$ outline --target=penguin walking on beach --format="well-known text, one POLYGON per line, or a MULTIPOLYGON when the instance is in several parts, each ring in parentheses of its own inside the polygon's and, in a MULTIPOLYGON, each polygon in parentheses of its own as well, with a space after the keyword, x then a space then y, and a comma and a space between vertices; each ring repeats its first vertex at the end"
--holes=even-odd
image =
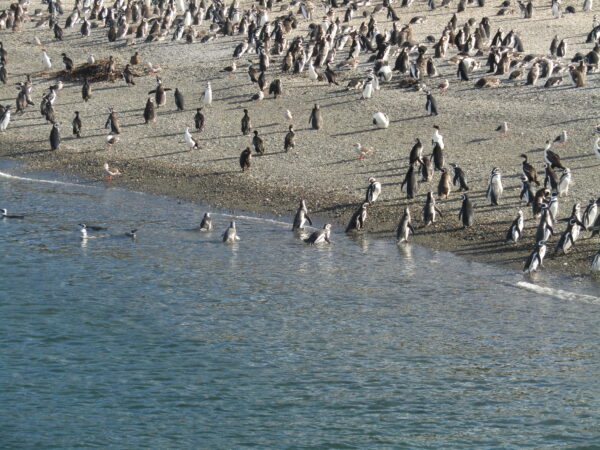
POLYGON ((331 224, 325 224, 323 228, 312 233, 308 238, 304 239, 304 242, 308 244, 313 245, 325 243, 331 244, 330 236, 331 232, 331 224))
POLYGON ((294 149, 295 147, 295 140, 296 134, 293 128, 293 125, 289 125, 289 130, 285 137, 284 142, 284 151, 287 152, 294 149))
POLYGON ((109 129, 111 133, 116 134, 120 134, 120 126, 114 108, 110 107, 112 108, 109 108, 109 115, 106 121, 105 125, 105 129, 109 129))
POLYGON ((302 199, 299 207, 294 218, 293 222, 292 231, 304 230, 305 225, 307 221, 311 226, 313 225, 312 221, 308 215, 308 211, 305 200, 302 199))
POLYGON ((435 169, 435 170, 442 171, 444 168, 445 164, 445 160, 443 152, 443 149, 438 142, 436 142, 433 147, 431 158, 433 162, 435 169))
POLYGON ((148 92, 148 94, 155 94, 155 99, 156 107, 159 108, 166 104, 166 92, 172 90, 169 88, 165 88, 160 78, 156 76, 157 85, 155 89, 148 92))
POLYGON ((127 64, 124 69, 122 75, 124 80, 128 86, 134 86, 135 84, 134 80, 133 79, 133 74, 130 68, 130 64, 127 64))
POLYGON ((262 139, 258 134, 258 130, 254 130, 254 135, 252 141, 253 146, 255 151, 258 155, 264 155, 265 152, 264 143, 262 139))
POLYGON ((416 163, 420 161, 422 157, 423 146, 419 138, 416 138, 415 143, 411 149, 409 156, 409 165, 415 164, 416 163))
POLYGON ((11 110, 12 106, 11 105, 7 105, 4 109, 3 113, 0 116, 0 132, 5 132, 10 122, 11 118, 11 110))
POLYGON ((563 254, 567 254, 572 247, 574 246, 575 242, 573 235, 574 228, 579 226, 577 219, 569 219, 568 225, 564 232, 562 233, 556 246, 554 254, 555 256, 562 252, 563 254))
POLYGON ((438 189, 437 191, 439 200, 446 199, 450 195, 451 189, 451 179, 450 175, 444 167, 441 172, 442 172, 438 185, 438 189))
POLYGON ((202 220, 198 229, 201 231, 211 231, 213 227, 212 223, 212 219, 209 212, 206 212, 204 215, 202 220))
POLYGON ((568 192, 571 181, 571 171, 569 168, 565 168, 558 182, 557 187, 557 192, 559 196, 568 195, 568 192))
POLYGON ((490 179, 486 194, 486 198, 490 201, 491 205, 496 206, 498 205, 503 192, 503 185, 502 185, 500 169, 498 168, 494 168, 491 173, 490 179))
POLYGON ((176 88, 174 94, 174 96, 176 107, 178 111, 183 111, 185 107, 185 103, 183 94, 182 93, 178 88, 176 88))
POLYGON ((415 232, 414 226, 412 225, 409 207, 405 207, 403 215, 401 218, 396 230, 396 239, 398 243, 408 242, 410 234, 414 234, 415 232))
POLYGON ((377 112, 373 114, 373 125, 380 129, 385 129, 389 127, 389 118, 385 113, 379 112, 377 112))
POLYGON ((431 91, 427 90, 426 92, 425 90, 426 97, 426 101, 425 108, 429 116, 438 115, 437 105, 435 99, 432 94, 431 91))
POLYGON ((598 216, 598 202, 600 202, 600 198, 597 200, 591 199, 582 216, 582 222, 584 230, 589 231, 591 230, 598 216))
POLYGON ((536 243, 536 245, 534 249, 527 259, 524 265, 523 272, 527 274, 530 274, 537 271, 541 267, 543 267, 543 260, 546 254, 547 249, 546 245, 546 241, 541 240, 536 243))
POLYGON ((59 150, 61 140, 59 123, 55 122, 52 127, 49 138, 50 146, 52 151, 59 150))
POLYGON ((592 259, 591 266, 591 271, 595 273, 600 272, 600 251, 598 251, 594 256, 592 259))
POLYGON ((379 197, 381 193, 382 187, 381 183, 373 177, 369 178, 369 185, 366 192, 366 196, 365 203, 370 204, 374 203, 379 197))
POLYGON ((154 123, 156 120, 157 114, 156 116, 155 100, 153 97, 149 97, 147 100, 145 107, 143 116, 144 118, 145 124, 154 123))
POLYGON ((434 171, 434 167, 430 157, 422 156, 419 161, 418 161, 420 165, 419 170, 421 174, 421 182, 430 182, 433 177, 434 171))
POLYGON ((423 209, 423 217, 424 227, 428 226, 436 221, 436 214, 442 215, 441 211, 437 208, 434 197, 433 192, 429 191, 427 195, 426 203, 423 209))
POLYGON ((524 219, 522 210, 519 210, 517 216, 511 224, 508 230, 506 235, 505 244, 516 243, 522 237, 524 226, 524 219))
POLYGON ((82 98, 84 102, 88 102, 92 97, 92 90, 91 86, 88 81, 85 77, 84 80, 82 88, 82 98))
POLYGON ((458 192, 464 191, 468 191, 469 187, 466 181, 466 177, 464 171, 455 163, 451 163, 450 165, 453 169, 453 185, 458 185, 459 187, 458 192))
POLYGON ((241 240, 237 234, 237 231, 235 221, 231 221, 229 226, 227 230, 225 231, 223 235, 222 240, 224 243, 234 243, 241 240))
POLYGON ((252 123, 247 109, 243 109, 244 114, 241 120, 241 130, 243 135, 245 136, 250 135, 250 134, 252 130, 252 123))
POLYGON ((540 184, 538 180, 537 172, 533 165, 528 162, 528 158, 526 154, 521 154, 520 157, 523 158, 522 166, 522 170, 523 174, 527 179, 531 183, 535 183, 538 187, 540 184))
POLYGON ((319 130, 321 129, 323 125, 323 121, 321 112, 320 108, 318 104, 315 104, 311 112, 309 119, 309 123, 314 130, 319 130))
POLYGON ((78 138, 82 137, 81 136, 82 124, 82 120, 81 120, 79 111, 75 111, 75 116, 72 122, 72 127, 73 135, 74 135, 78 138))
POLYGON ((211 84, 209 81, 206 86, 202 97, 202 102, 204 106, 209 106, 212 104, 213 96, 211 84))
POLYGON ((367 217, 367 208, 370 204, 367 202, 363 202, 359 207, 352 216, 346 228, 345 232, 348 233, 363 231, 367 217))
POLYGON ((538 241, 542 240, 547 241, 554 233, 554 218, 552 214, 549 209, 547 204, 542 204, 541 207, 540 219, 537 226, 536 231, 535 240, 538 241))
POLYGON ((415 168, 415 164, 410 164, 407 172, 404 179, 401 184, 401 191, 406 193, 408 199, 413 199, 418 190, 418 186, 417 173, 415 168))
POLYGON ((202 108, 197 108, 196 113, 194 116, 194 122, 196 131, 199 133, 203 131, 205 123, 205 117, 203 113, 202 112, 202 108))
POLYGON ((187 151, 190 152, 194 149, 199 149, 199 144, 197 139, 193 137, 189 131, 189 127, 186 127, 184 134, 184 140, 186 144, 187 148, 187 151))
POLYGON ((247 147, 246 149, 242 151, 239 161, 242 172, 249 170, 251 166, 252 154, 250 147, 247 147))
POLYGON ((462 222, 464 228, 469 227, 473 225, 474 221, 473 205, 467 194, 461 194, 462 201, 461 208, 458 216, 460 221, 462 222))

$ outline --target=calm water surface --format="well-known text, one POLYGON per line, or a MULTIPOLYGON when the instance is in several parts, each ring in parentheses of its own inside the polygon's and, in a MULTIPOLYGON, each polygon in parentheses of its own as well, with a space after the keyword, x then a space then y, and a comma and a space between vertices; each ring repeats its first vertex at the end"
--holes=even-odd
MULTIPOLYGON (((600 444, 600 311, 599 286, 591 281, 562 280, 542 273, 534 285, 509 270, 467 262, 453 255, 410 245, 399 248, 392 241, 368 238, 352 240, 337 230, 329 247, 307 247, 282 222, 245 216, 236 218, 242 242, 227 247, 219 240, 232 215, 215 211, 216 232, 193 232, 206 209, 200 205, 86 183, 48 183, 0 175, 0 207, 28 215, 25 220, 0 220, 0 446, 36 448, 110 447, 115 448, 275 448, 477 448, 572 447, 600 444), (76 224, 83 221, 109 226, 108 235, 82 240, 76 224), (122 234, 132 228, 139 228, 135 242, 122 234)), ((5 174, 48 180, 57 178, 51 174, 23 174, 20 168, 4 162, 0 169, 5 174)))

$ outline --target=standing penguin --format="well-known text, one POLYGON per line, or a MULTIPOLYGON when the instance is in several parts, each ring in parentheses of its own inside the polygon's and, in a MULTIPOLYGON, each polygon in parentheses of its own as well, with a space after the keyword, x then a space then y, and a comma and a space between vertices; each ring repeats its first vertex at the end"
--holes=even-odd
POLYGON ((403 215, 398 225, 396 232, 396 239, 398 243, 408 242, 409 235, 414 233, 415 231, 411 221, 410 211, 408 207, 405 207, 403 215))
POLYGON ((505 243, 506 244, 512 243, 516 243, 521 237, 523 233, 524 226, 524 222, 523 213, 521 209, 518 212, 517 218, 515 218, 507 232, 505 243))
POLYGON ((571 181, 571 172, 569 168, 565 168, 559 180, 557 187, 557 192, 559 196, 568 195, 568 192, 571 181))
POLYGON ((211 231, 213 227, 212 224, 212 220, 208 211, 204 215, 199 227, 200 232, 201 231, 211 231))
POLYGON ((469 186, 467 185, 466 178, 464 171, 455 163, 451 163, 450 166, 453 167, 453 185, 459 185, 459 192, 464 191, 469 191, 469 186))
POLYGON ((179 111, 183 111, 185 107, 184 96, 178 88, 176 88, 174 93, 174 97, 177 110, 179 111))
POLYGON ((438 199, 447 199, 451 191, 451 179, 450 175, 444 167, 442 173, 438 186, 438 199))
POLYGON ((264 147, 264 143, 262 139, 258 135, 258 130, 254 130, 254 136, 252 140, 252 143, 254 147, 255 151, 258 155, 263 155, 265 151, 264 147))
POLYGON ((243 109, 244 114, 241 120, 241 128, 242 134, 246 136, 250 134, 252 130, 252 125, 250 117, 247 109, 243 109))
POLYGON ((421 182, 429 182, 433 178, 434 170, 433 164, 430 158, 426 156, 422 156, 419 162, 420 164, 420 172, 422 177, 421 182))
POLYGON ((547 250, 546 243, 543 239, 537 242, 536 246, 526 261, 524 266, 523 273, 530 274, 538 270, 538 268, 543 267, 542 263, 545 256, 547 250))
POLYGON ((377 181, 373 176, 369 180, 369 185, 366 192, 366 196, 365 203, 370 204, 375 202, 379 197, 381 193, 381 183, 377 181))
POLYGON ((72 126, 73 134, 74 135, 78 138, 82 137, 81 136, 82 122, 81 120, 79 111, 75 111, 75 116, 72 122, 72 126))
POLYGON ((116 134, 120 134, 120 127, 114 108, 111 107, 109 110, 109 115, 105 124, 105 128, 110 130, 112 134, 113 133, 116 134))
POLYGON ((61 139, 60 132, 59 123, 57 122, 53 124, 49 137, 50 145, 52 151, 59 150, 61 139))
POLYGON ((303 230, 305 225, 307 221, 312 227, 312 221, 308 215, 308 211, 305 200, 302 199, 299 207, 294 218, 292 229, 294 231, 303 230))
POLYGON ((442 214, 440 210, 436 206, 434 197, 433 192, 429 191, 427 195, 426 203, 423 209, 423 217, 424 227, 436 222, 436 213, 442 214))
POLYGON ((465 228, 473 225, 474 217, 473 210, 473 206, 470 200, 466 194, 462 194, 462 203, 460 211, 458 216, 462 223, 465 228))
POLYGON ((194 120, 196 131, 199 132, 203 131, 204 126, 205 122, 205 117, 203 113, 202 112, 202 108, 197 108, 196 113, 194 117, 194 120))
POLYGON ((540 184, 537 177, 537 172, 533 165, 528 162, 528 157, 524 153, 519 156, 524 159, 522 163, 522 170, 523 174, 527 179, 531 183, 535 183, 538 187, 540 184))
POLYGON ((91 86, 88 81, 87 78, 84 78, 84 82, 82 88, 82 97, 85 102, 87 102, 91 99, 92 95, 92 90, 91 86))
POLYGON ((147 100, 145 107, 143 116, 145 121, 145 124, 149 124, 151 122, 155 122, 156 120, 156 115, 155 102, 154 98, 150 97, 147 100))
POLYGON ((349 223, 346 228, 345 232, 348 233, 362 231, 364 228, 367 217, 367 208, 370 203, 364 202, 355 212, 351 218, 349 223))
POLYGON ((203 94, 202 101, 205 106, 208 106, 212 104, 213 97, 212 92, 211 84, 212 83, 208 82, 203 94))
POLYGON ((8 105, 4 108, 4 112, 0 115, 0 132, 5 132, 10 122, 11 116, 11 111, 12 105, 8 105))
POLYGON ((309 118, 309 123, 314 130, 319 130, 321 129, 323 125, 323 121, 321 112, 320 108, 318 104, 315 104, 311 112, 311 114, 309 118))
POLYGON ((123 78, 127 85, 135 86, 135 83, 133 79, 133 74, 130 68, 130 64, 127 64, 124 69, 122 74, 123 78))
POLYGON ((436 102, 431 92, 432 91, 427 90, 426 92, 425 90, 426 98, 426 103, 425 108, 428 114, 428 115, 433 116, 433 115, 437 116, 438 114, 436 102))
POLYGON ((252 154, 250 147, 248 147, 244 150, 243 150, 240 156, 240 161, 239 159, 240 166, 243 172, 250 169, 251 166, 252 154))
POLYGON ((421 161, 423 146, 419 138, 416 138, 415 143, 413 146, 409 155, 409 165, 415 164, 415 163, 421 161))
POLYGON ((568 253, 570 249, 574 246, 575 242, 573 235, 574 228, 579 226, 576 219, 569 219, 568 225, 565 231, 561 235, 557 244, 554 255, 556 256, 560 251, 564 254, 568 253))
POLYGON ((503 192, 503 188, 501 178, 501 174, 499 168, 494 168, 491 173, 490 181, 488 187, 486 197, 491 203, 491 205, 497 206, 503 192))
POLYGON ((229 227, 225 232, 222 239, 224 243, 234 243, 240 240, 239 236, 237 235, 237 231, 235 221, 231 221, 229 227))
POLYGON ((372 98, 373 92, 373 78, 369 77, 363 88, 361 97, 363 98, 361 99, 368 99, 372 98))
POLYGON ((170 91, 170 88, 165 88, 163 84, 161 79, 157 76, 157 87, 153 90, 149 91, 148 94, 155 94, 155 100, 157 109, 158 108, 166 104, 166 91, 170 91))
POLYGON ((295 138, 296 134, 293 128, 293 125, 289 125, 289 130, 285 137, 284 142, 284 151, 287 152, 294 149, 295 147, 295 138))
POLYGON ((522 174, 521 179, 521 188, 519 197, 521 201, 526 201, 528 207, 534 200, 534 194, 530 184, 526 176, 522 174))
POLYGON ((590 231, 598 216, 598 202, 600 201, 600 197, 598 200, 591 199, 583 214, 582 219, 583 228, 587 231, 590 231))
POLYGON ((432 159, 434 164, 435 170, 442 171, 444 168, 445 164, 445 160, 442 147, 441 147, 439 143, 435 142, 432 152, 431 159, 432 159))
POLYGON ((415 168, 415 164, 410 164, 404 179, 401 185, 401 192, 406 190, 407 198, 409 199, 413 199, 418 190, 418 186, 417 175, 415 168))

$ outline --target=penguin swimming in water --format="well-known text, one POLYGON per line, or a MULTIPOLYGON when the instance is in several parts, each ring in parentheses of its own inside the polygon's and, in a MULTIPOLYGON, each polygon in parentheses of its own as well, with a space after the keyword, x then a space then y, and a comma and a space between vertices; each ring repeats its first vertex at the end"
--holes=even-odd
POLYGON ((365 202, 368 204, 374 203, 379 197, 381 193, 381 183, 377 181, 373 176, 369 180, 369 185, 366 192, 366 197, 365 202))
POLYGON ((0 210, 0 218, 3 219, 24 219, 25 217, 24 215, 12 214, 8 214, 8 213, 7 209, 3 208, 1 209, 0 210))
POLYGON ((436 222, 436 213, 440 214, 441 217, 442 215, 441 211, 437 207, 435 203, 435 199, 431 190, 427 195, 426 203, 423 209, 423 217, 424 227, 436 222))
POLYGON ((150 96, 147 100, 145 107, 143 116, 144 118, 145 124, 154 123, 156 120, 156 118, 155 99, 151 97, 150 96))
POLYGON ((396 230, 396 239, 398 243, 408 242, 408 239, 411 233, 414 235, 415 231, 411 221, 410 211, 408 207, 405 207, 403 215, 400 220, 400 221, 396 230))
POLYGON ((305 243, 313 245, 322 243, 327 242, 325 243, 331 244, 330 236, 331 230, 331 224, 325 224, 323 229, 313 232, 308 238, 304 239, 305 243))
POLYGON ((426 92, 425 90, 426 98, 426 103, 425 108, 429 116, 438 115, 437 106, 436 102, 431 92, 432 91, 427 90, 426 92))
POLYGON ((201 231, 211 231, 213 227, 212 224, 212 219, 209 212, 206 212, 204 215, 199 227, 200 232, 201 231))
POLYGON ((467 194, 461 194, 462 201, 461 208, 458 216, 460 221, 462 222, 464 228, 472 226, 474 221, 473 205, 469 198, 467 194))
POLYGON ((491 205, 497 206, 503 192, 503 188, 501 178, 501 174, 499 168, 494 168, 491 173, 490 181, 487 189, 486 198, 490 201, 491 205))
POLYGON ((321 129, 323 125, 323 121, 321 112, 320 108, 318 104, 315 104, 311 112, 311 114, 309 118, 309 123, 314 130, 319 130, 321 129))
POLYGON ((230 224, 229 228, 224 232, 222 239, 224 243, 234 243, 241 240, 237 234, 237 231, 235 221, 231 221, 230 224))
POLYGON ((518 212, 517 218, 515 218, 507 232, 506 238, 505 240, 505 244, 514 243, 518 242, 518 240, 522 237, 524 226, 524 222, 523 213, 521 209, 518 212))
POLYGON ((61 141, 60 130, 59 123, 57 122, 53 124, 50 134, 49 138, 50 146, 52 151, 59 150, 60 145, 61 141))
POLYGON ((75 111, 75 116, 72 122, 72 127, 73 135, 74 135, 78 138, 82 137, 81 136, 82 122, 81 120, 79 111, 75 111))
POLYGON ((527 274, 530 274, 537 271, 541 267, 543 267, 543 260, 546 254, 547 249, 545 240, 539 240, 534 249, 530 255, 525 262, 523 272, 527 274))
POLYGON ((401 191, 406 193, 408 199, 413 199, 418 190, 418 186, 417 175, 415 168, 415 164, 410 164, 404 179, 401 185, 401 191))
POLYGON ((468 191, 469 187, 466 181, 466 177, 464 171, 455 163, 451 163, 450 165, 453 169, 453 185, 458 185, 459 187, 458 192, 464 191, 468 191))
POLYGON ((363 231, 367 217, 367 208, 370 204, 368 202, 364 202, 355 212, 351 218, 346 228, 345 232, 348 233, 363 231))
POLYGON ((243 135, 246 136, 250 134, 252 130, 252 125, 250 117, 247 109, 243 109, 244 114, 241 120, 241 130, 243 135))
POLYGON ((240 156, 240 161, 239 159, 240 166, 243 172, 250 169, 251 166, 252 154, 250 147, 248 147, 244 150, 243 150, 240 156))
POLYGON ((307 221, 312 227, 312 221, 308 215, 308 211, 305 200, 302 199, 299 207, 294 218, 293 223, 292 230, 295 231, 299 230, 303 230, 307 221))

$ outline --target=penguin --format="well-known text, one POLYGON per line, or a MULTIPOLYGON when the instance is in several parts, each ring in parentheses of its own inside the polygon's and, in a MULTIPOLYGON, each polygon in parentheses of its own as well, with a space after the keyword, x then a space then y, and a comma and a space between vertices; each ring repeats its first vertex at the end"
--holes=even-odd
POLYGON ((505 244, 516 243, 522 236, 524 227, 524 223, 523 212, 519 209, 517 217, 514 220, 508 230, 506 235, 505 244))
POLYGON ((155 101, 153 97, 149 97, 147 100, 145 107, 143 116, 144 118, 145 124, 154 123, 156 120, 157 114, 156 116, 155 101))
POLYGON ((494 168, 491 173, 490 181, 488 186, 486 195, 487 199, 491 201, 491 205, 497 206, 503 192, 503 188, 501 178, 501 174, 499 168, 494 168))
POLYGON ((7 105, 4 110, 4 111, 0 116, 0 132, 5 132, 10 122, 11 118, 11 110, 12 106, 11 105, 7 105))
POLYGON ((252 130, 252 125, 250 117, 247 109, 243 109, 244 114, 241 120, 241 130, 243 135, 245 136, 250 135, 250 134, 252 130))
POLYGON ((296 134, 293 128, 293 125, 289 125, 289 130, 285 137, 284 142, 284 151, 287 152, 294 149, 295 147, 295 138, 296 134))
POLYGON ((425 90, 426 98, 426 103, 425 108, 428 114, 428 115, 433 116, 433 115, 437 116, 438 114, 436 102, 433 96, 429 90, 427 90, 426 92, 425 90))
POLYGON ((545 170, 545 178, 544 187, 546 187, 549 183, 551 188, 554 193, 558 192, 558 185, 559 179, 556 173, 552 168, 551 165, 546 163, 544 166, 545 170))
POLYGON ((441 211, 437 207, 435 203, 435 199, 433 194, 430 190, 427 195, 426 203, 423 209, 423 217, 424 227, 428 226, 436 221, 436 213, 440 214, 441 217, 442 215, 441 211))
POLYGON ((0 82, 3 82, 1 83, 6 84, 7 82, 8 74, 6 69, 5 64, 0 63, 0 82))
POLYGON ((160 78, 156 76, 157 86, 155 89, 148 92, 148 94, 155 94, 155 99, 156 107, 159 108, 166 104, 166 92, 172 90, 169 88, 165 88, 160 78))
POLYGON ((194 149, 199 149, 199 145, 197 139, 193 137, 189 131, 189 127, 186 127, 184 134, 184 140, 187 146, 188 152, 190 152, 194 149))
POLYGON ((592 259, 591 267, 591 271, 597 273, 595 272, 600 272, 600 251, 598 251, 594 256, 592 259))
POLYGON ((367 81, 364 85, 361 96, 361 98, 365 100, 368 99, 372 98, 373 92, 373 78, 369 77, 367 81))
POLYGON ((3 208, 1 208, 0 211, 0 218, 3 219, 24 219, 25 217, 24 215, 12 214, 8 214, 8 213, 7 209, 3 208))
POLYGON ((177 110, 179 111, 183 111, 185 107, 184 96, 178 88, 176 88, 174 93, 174 97, 177 110))
MULTIPOLYGON (((380 129, 385 129, 389 127, 389 117, 385 114, 381 112, 377 112, 373 114, 373 125, 380 129)), ((600 159, 600 150, 598 153, 600 159)))
POLYGON ((292 230, 295 231, 304 230, 305 225, 307 221, 311 226, 313 225, 312 221, 308 215, 308 211, 305 200, 302 199, 299 207, 294 218, 293 223, 292 230))
POLYGON ((205 122, 205 117, 203 113, 202 112, 202 108, 197 108, 196 113, 194 117, 194 121, 196 130, 198 133, 203 131, 205 122))
POLYGON ((382 189, 381 183, 377 181, 373 176, 369 180, 369 185, 367 189, 366 194, 365 203, 370 204, 374 203, 379 197, 381 193, 381 187, 382 189))
POLYGON ((531 183, 535 183, 538 187, 540 184, 537 177, 537 172, 533 165, 529 164, 527 155, 521 153, 520 157, 523 158, 522 166, 522 170, 523 174, 527 179, 531 183))
POLYGON ((81 120, 79 111, 75 111, 75 116, 72 122, 72 127, 73 135, 74 135, 78 138, 82 137, 81 136, 82 122, 81 120))
POLYGON ((325 242, 331 244, 330 236, 331 230, 331 224, 325 224, 323 229, 313 232, 308 238, 304 239, 304 242, 311 245, 320 244, 325 242))
POLYGON ((365 223, 367 218, 367 208, 370 204, 367 202, 363 202, 355 212, 351 218, 346 228, 345 232, 347 233, 358 232, 364 230, 365 223))
POLYGON ((443 137, 440 132, 439 126, 435 125, 433 126, 434 130, 434 133, 432 137, 432 145, 433 147, 437 143, 442 150, 445 148, 443 137))
POLYGON ((600 138, 596 138, 593 148, 594 149, 594 153, 599 162, 600 160, 600 138))
POLYGON ((72 70, 74 66, 73 60, 66 55, 66 53, 62 53, 61 55, 62 57, 63 63, 65 66, 65 70, 69 72, 72 71, 72 70))
POLYGON ((412 224, 411 219, 409 207, 405 207, 403 215, 401 218, 396 230, 396 237, 397 243, 403 243, 408 241, 410 234, 414 234, 415 230, 412 224))
POLYGON ((561 252, 566 255, 575 243, 573 236, 573 228, 577 226, 577 221, 573 219, 569 219, 568 225, 564 232, 561 235, 555 249, 554 256, 558 255, 561 252))
POLYGON ((543 267, 542 263, 545 256, 547 249, 545 240, 539 240, 534 249, 530 255, 527 259, 524 265, 523 272, 526 274, 530 274, 537 271, 541 267, 543 267))
POLYGON ((458 192, 464 191, 468 191, 469 187, 466 181, 466 177, 464 171, 455 163, 451 163, 450 165, 453 169, 453 178, 452 182, 454 186, 458 185, 459 187, 458 192))
POLYGON ((569 168, 565 168, 559 180, 557 187, 557 192, 559 196, 568 195, 569 186, 571 181, 571 172, 569 168))
POLYGON ((559 207, 558 195, 551 195, 550 199, 548 201, 548 208, 554 218, 558 217, 559 207))
POLYGON ((212 92, 211 84, 212 83, 208 82, 203 94, 202 99, 203 104, 204 106, 208 106, 212 104, 213 97, 212 92))
POLYGON ((544 207, 548 206, 546 202, 548 197, 551 195, 550 190, 545 188, 541 188, 535 193, 534 198, 532 204, 532 215, 534 219, 540 217, 544 210, 544 207))
POLYGON ((319 130, 321 129, 323 125, 323 121, 321 112, 320 108, 318 104, 315 104, 312 110, 311 114, 309 118, 309 123, 314 130, 319 130))
POLYGON ((441 171, 442 173, 438 186, 438 199, 447 199, 451 191, 451 179, 450 175, 444 167, 441 171))
POLYGON ((542 240, 547 241, 554 233, 554 218, 547 205, 542 203, 541 208, 541 215, 536 229, 536 233, 535 240, 538 241, 542 240))
POLYGON ((328 62, 326 65, 325 73, 325 77, 327 78, 328 83, 330 86, 334 84, 339 86, 339 83, 337 81, 337 75, 331 68, 328 62))
POLYGON ((461 194, 462 202, 460 211, 458 216, 460 221, 462 222, 464 228, 472 226, 474 221, 473 206, 467 194, 461 194))
POLYGON ((413 199, 418 190, 418 186, 417 175, 415 169, 415 164, 410 164, 404 179, 401 185, 401 191, 406 193, 408 199, 413 199))
POLYGON ((528 74, 527 79, 526 85, 535 85, 535 84, 539 78, 540 72, 540 66, 538 62, 534 63, 528 74))
POLYGON ((434 170, 433 164, 430 158, 426 156, 422 156, 418 162, 420 163, 420 171, 422 179, 420 180, 423 182, 429 182, 433 178, 434 170))
POLYGON ((544 150, 544 159, 546 163, 550 165, 552 169, 557 168, 564 170, 566 168, 562 164, 559 155, 551 150, 551 146, 552 144, 550 140, 547 140, 544 150))
POLYGON ((521 175, 521 188, 519 197, 521 201, 526 201, 528 207, 534 200, 534 194, 528 179, 525 175, 521 175))
POLYGON ((91 86, 88 81, 85 77, 84 80, 82 88, 82 98, 84 102, 88 102, 92 97, 92 91, 91 86))
POLYGON ((47 73, 51 70, 52 66, 51 60, 50 59, 46 52, 46 50, 42 50, 41 60, 42 62, 43 69, 43 73, 47 73))
POLYGON ((598 202, 600 201, 600 197, 598 200, 591 199, 583 214, 582 219, 583 228, 587 231, 591 230, 598 216, 598 202))
POLYGON ((469 67, 467 59, 465 58, 460 61, 457 67, 457 78, 461 81, 470 81, 470 79, 468 75, 469 67))
POLYGON ((270 83, 269 88, 269 94, 273 95, 275 99, 283 95, 282 87, 282 83, 280 79, 275 79, 270 83))
POLYGON ((120 127, 114 108, 110 107, 112 108, 109 108, 109 115, 105 124, 105 128, 110 130, 110 132, 116 134, 120 134, 120 127))
POLYGON ((423 146, 419 138, 415 138, 415 143, 411 149, 409 156, 409 165, 415 164, 417 162, 422 159, 422 154, 423 146))
POLYGON ((124 69, 122 73, 123 78, 127 85, 134 86, 135 84, 134 80, 133 79, 133 74, 131 70, 130 71, 130 66, 131 65, 127 64, 124 69))
POLYGON ((240 156, 240 161, 239 159, 240 166, 243 172, 250 169, 251 166, 252 154, 250 147, 248 147, 244 150, 243 150, 240 156))
POLYGON ((53 124, 50 134, 49 138, 50 146, 52 151, 59 150, 60 145, 61 141, 60 130, 59 123, 57 122, 53 124))
POLYGON ((431 158, 434 164, 435 170, 439 170, 440 172, 443 168, 444 170, 445 163, 444 154, 443 156, 443 151, 439 143, 435 143, 432 152, 431 158))
POLYGON ((210 215, 210 212, 206 212, 204 215, 199 227, 200 232, 201 231, 211 231, 213 227, 212 224, 212 219, 210 215))
POLYGON ((237 234, 237 231, 235 221, 231 221, 230 224, 229 228, 225 231, 221 240, 225 243, 234 243, 241 240, 237 234))
POLYGON ((577 241, 579 237, 581 229, 585 227, 583 227, 580 205, 581 204, 577 203, 573 206, 572 212, 568 220, 572 220, 576 223, 572 227, 571 233, 573 241, 577 241))
POLYGON ((254 136, 252 140, 252 142, 255 152, 259 155, 263 155, 265 152, 263 139, 258 136, 258 130, 254 130, 254 136))

